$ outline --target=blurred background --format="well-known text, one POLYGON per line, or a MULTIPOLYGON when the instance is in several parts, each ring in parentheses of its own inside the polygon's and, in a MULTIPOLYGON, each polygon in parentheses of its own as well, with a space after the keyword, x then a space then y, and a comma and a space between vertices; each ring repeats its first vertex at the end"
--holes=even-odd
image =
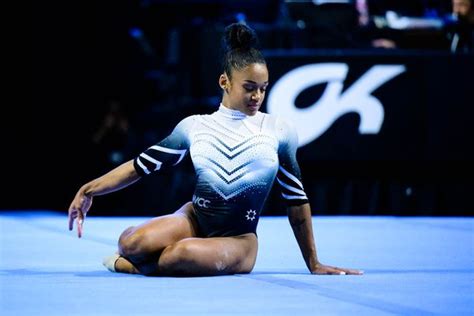
MULTIPOLYGON (((474 61, 473 36, 473 9, 470 0, 397 0, 317 1, 262 0, 256 1, 163 1, 156 0, 92 1, 71 1, 32 2, 26 23, 29 27, 26 96, 25 104, 11 104, 14 129, 6 133, 6 188, 0 207, 7 210, 38 209, 66 211, 77 189, 84 183, 133 158, 149 146, 164 138, 181 119, 189 115, 211 113, 217 109, 222 94, 218 85, 221 32, 228 23, 240 21, 253 27, 258 33, 262 50, 268 62, 271 83, 262 111, 298 115, 309 109, 315 115, 295 124, 307 137, 298 154, 304 184, 315 215, 334 215, 467 216, 474 210, 473 193, 473 82, 474 61), (306 77, 308 84, 303 87, 291 84, 293 70, 316 71, 318 78, 306 77), (318 107, 335 109, 332 116, 318 116, 318 107), (290 91, 297 91, 297 98, 280 103, 290 91), (284 78, 288 84, 279 87, 284 78)), ((155 216, 173 211, 193 196, 194 172, 189 157, 175 168, 144 179, 124 190, 96 198, 92 209, 95 215, 137 215, 155 216)), ((276 189, 270 193, 263 215, 283 215, 285 211, 276 189)))

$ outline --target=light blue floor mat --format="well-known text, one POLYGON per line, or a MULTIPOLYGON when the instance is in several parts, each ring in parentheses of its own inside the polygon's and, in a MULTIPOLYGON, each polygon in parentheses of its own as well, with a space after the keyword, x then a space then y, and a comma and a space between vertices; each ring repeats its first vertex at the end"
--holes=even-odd
POLYGON ((149 218, 141 217, 94 217, 93 213, 87 217, 83 239, 78 239, 76 233, 68 231, 66 214, 42 211, 20 212, 1 211, 0 216, 0 315, 111 315, 115 316, 158 315, 372 315, 474 315, 474 218, 382 217, 312 217, 319 257, 322 263, 365 270, 364 276, 315 276, 308 273, 287 219, 283 217, 262 217, 258 228, 259 242, 259 253, 254 271, 247 275, 184 278, 152 277, 111 273, 102 266, 102 258, 115 252, 117 239, 120 233, 129 226, 138 224, 149 218))

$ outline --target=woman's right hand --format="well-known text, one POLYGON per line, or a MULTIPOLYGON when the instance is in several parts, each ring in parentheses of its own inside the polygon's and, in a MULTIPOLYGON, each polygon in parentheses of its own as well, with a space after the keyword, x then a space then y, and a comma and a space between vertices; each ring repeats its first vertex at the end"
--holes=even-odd
POLYGON ((68 212, 69 228, 70 231, 73 230, 73 224, 76 219, 77 230, 78 232, 78 237, 81 238, 83 229, 83 225, 86 215, 90 208, 92 204, 92 200, 93 200, 92 196, 86 195, 82 189, 77 192, 75 197, 70 205, 68 212))

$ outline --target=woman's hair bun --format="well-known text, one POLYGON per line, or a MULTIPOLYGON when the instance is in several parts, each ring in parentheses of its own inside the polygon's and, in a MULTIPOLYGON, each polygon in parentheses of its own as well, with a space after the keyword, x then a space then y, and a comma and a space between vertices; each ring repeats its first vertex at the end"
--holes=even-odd
POLYGON ((224 31, 223 43, 225 50, 242 49, 249 49, 258 45, 258 40, 257 35, 253 29, 246 25, 242 23, 234 23, 227 26, 224 31))

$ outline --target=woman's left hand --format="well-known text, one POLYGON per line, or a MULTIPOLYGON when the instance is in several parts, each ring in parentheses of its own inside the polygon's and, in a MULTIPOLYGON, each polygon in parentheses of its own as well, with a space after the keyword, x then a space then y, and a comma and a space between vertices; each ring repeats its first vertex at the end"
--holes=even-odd
POLYGON ((340 268, 338 267, 330 266, 319 263, 317 263, 311 268, 311 272, 312 274, 323 275, 362 275, 364 271, 353 269, 340 268))

